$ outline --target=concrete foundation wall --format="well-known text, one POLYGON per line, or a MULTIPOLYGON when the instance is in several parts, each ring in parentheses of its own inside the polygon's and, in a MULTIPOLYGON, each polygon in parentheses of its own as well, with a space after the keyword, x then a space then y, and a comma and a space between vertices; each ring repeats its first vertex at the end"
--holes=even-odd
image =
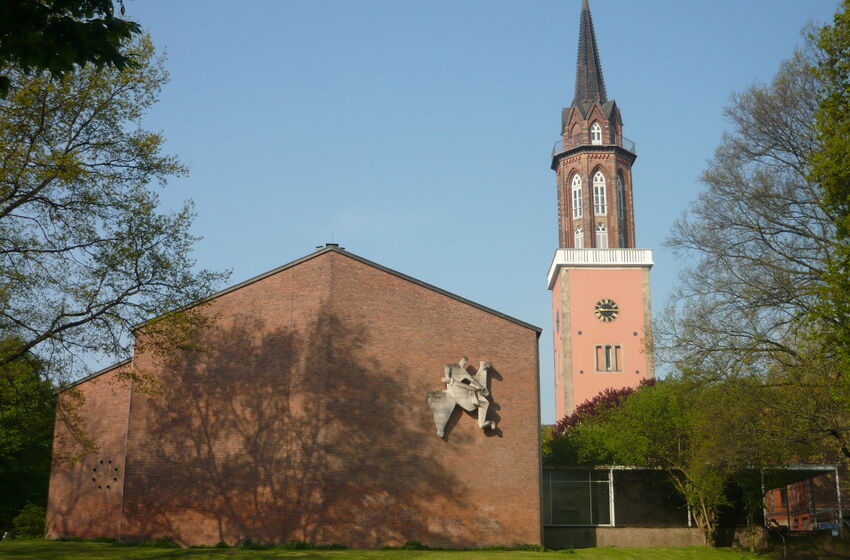
POLYGON ((625 527, 621 528, 611 527, 544 527, 544 546, 555 549, 601 547, 613 546, 624 547, 685 546, 705 546, 703 532, 697 528, 645 528, 625 527))

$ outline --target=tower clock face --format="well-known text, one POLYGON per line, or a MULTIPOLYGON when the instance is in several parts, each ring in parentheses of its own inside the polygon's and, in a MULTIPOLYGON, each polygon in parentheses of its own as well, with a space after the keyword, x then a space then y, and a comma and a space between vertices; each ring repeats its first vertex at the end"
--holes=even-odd
POLYGON ((594 312, 597 319, 604 322, 610 322, 618 317, 620 311, 616 302, 611 299, 606 298, 601 300, 595 305, 594 312))

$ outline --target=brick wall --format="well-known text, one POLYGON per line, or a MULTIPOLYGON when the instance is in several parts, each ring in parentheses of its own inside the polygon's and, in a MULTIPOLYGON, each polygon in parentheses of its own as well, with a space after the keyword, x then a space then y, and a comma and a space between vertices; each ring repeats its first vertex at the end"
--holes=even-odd
POLYGON ((84 383, 61 396, 62 405, 57 415, 53 447, 54 460, 50 480, 46 529, 49 538, 72 535, 81 537, 118 536, 121 530, 121 505, 125 472, 125 449, 130 391, 120 378, 120 373, 132 366, 126 365, 114 369, 84 383), (76 457, 82 448, 79 440, 70 429, 69 424, 81 428, 83 436, 96 448, 81 459, 76 457), (64 414, 72 415, 79 414, 82 422, 66 422, 64 414))
MULTIPOLYGON (((147 355, 136 356, 136 367, 155 372, 163 382, 162 395, 133 394, 129 418, 126 477, 121 530, 125 539, 170 535, 183 544, 237 543, 246 539, 263 542, 298 540, 370 547, 416 540, 439 546, 473 546, 540 542, 537 332, 331 250, 217 298, 208 309, 221 318, 203 338, 204 351, 184 355, 178 368, 163 368, 147 355), (425 393, 442 388, 443 364, 467 355, 472 369, 482 359, 493 362, 491 417, 500 423, 495 434, 480 431, 474 416, 457 408, 443 439, 437 437, 425 393)), ((66 507, 56 518, 73 516, 90 505, 66 507)), ((86 413, 96 418, 100 410, 88 409, 86 413)))

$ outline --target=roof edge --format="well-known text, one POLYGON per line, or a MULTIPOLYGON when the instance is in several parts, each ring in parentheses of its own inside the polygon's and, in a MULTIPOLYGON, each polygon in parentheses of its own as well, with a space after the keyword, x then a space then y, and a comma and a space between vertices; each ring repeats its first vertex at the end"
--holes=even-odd
MULTIPOLYGON (((191 308, 211 301, 232 292, 327 253, 334 252, 405 280, 421 286, 486 312, 539 333, 543 332, 541 328, 483 305, 400 272, 389 268, 355 254, 335 245, 328 245, 312 253, 214 293, 202 299, 175 310, 179 311, 191 308)), ((133 331, 159 318, 155 317, 133 326, 133 331)))
MULTIPOLYGON (((183 311, 211 301, 229 293, 259 281, 314 258, 322 254, 335 250, 337 248, 326 246, 305 256, 233 285, 218 291, 197 301, 191 303, 176 309, 168 313, 183 311)), ((132 329, 134 331, 163 316, 164 314, 143 321, 133 326, 132 329)))
POLYGON ((539 333, 543 332, 541 328, 478 303, 433 285, 364 258, 340 248, 331 247, 331 250, 357 261, 410 282, 481 310, 506 320, 539 333))
POLYGON ((64 387, 59 388, 58 390, 54 391, 54 395, 58 395, 65 391, 84 383, 132 362, 132 358, 127 358, 86 376, 75 381, 64 387))

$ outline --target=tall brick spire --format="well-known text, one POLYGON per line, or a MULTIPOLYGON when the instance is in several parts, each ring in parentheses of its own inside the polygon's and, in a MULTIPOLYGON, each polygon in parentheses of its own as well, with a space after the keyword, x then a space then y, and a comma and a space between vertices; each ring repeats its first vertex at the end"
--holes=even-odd
POLYGON ((576 76, 575 97, 572 104, 586 103, 594 101, 604 104, 607 100, 601 64, 598 52, 594 29, 588 0, 583 0, 580 27, 576 76))

